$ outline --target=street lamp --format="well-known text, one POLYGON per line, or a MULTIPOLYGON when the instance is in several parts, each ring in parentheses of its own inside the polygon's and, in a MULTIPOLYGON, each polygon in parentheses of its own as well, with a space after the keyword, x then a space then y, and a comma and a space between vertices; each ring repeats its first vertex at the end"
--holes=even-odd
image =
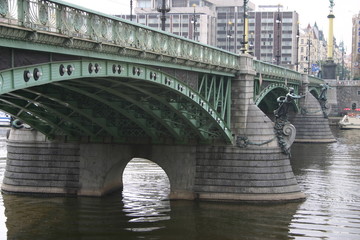
POLYGON ((254 41, 255 41, 254 37, 254 33, 252 32, 250 33, 249 46, 248 52, 251 56, 252 55, 254 54, 253 49, 254 51, 254 41))
POLYGON ((130 21, 134 20, 133 19, 132 11, 133 7, 133 0, 130 0, 130 21))
POLYGON ((194 11, 192 20, 191 21, 192 25, 193 23, 193 38, 194 42, 196 39, 196 35, 195 37, 196 33, 196 23, 197 25, 196 13, 195 8, 196 10, 196 4, 191 5, 194 7, 194 11))
POLYGON ((311 47, 312 43, 310 39, 310 33, 307 41, 308 49, 308 75, 310 75, 311 67, 311 47))
POLYGON ((165 14, 170 11, 170 8, 167 6, 166 5, 165 0, 162 0, 162 4, 161 6, 159 5, 157 9, 157 11, 161 13, 162 14, 160 18, 161 20, 161 28, 164 32, 165 30, 166 15, 165 14))
POLYGON ((243 31, 243 38, 241 44, 242 42, 242 47, 241 51, 243 54, 246 53, 247 49, 247 38, 248 22, 247 7, 247 3, 250 1, 248 0, 244 0, 243 3, 243 12, 244 10, 243 17, 244 22, 243 31))
POLYGON ((298 71, 299 63, 299 40, 300 36, 299 27, 299 21, 297 24, 297 32, 296 36, 297 46, 296 61, 296 71, 298 71))
POLYGON ((281 47, 281 35, 280 37, 281 29, 281 23, 282 23, 280 15, 280 5, 278 5, 278 13, 276 21, 277 27, 277 46, 276 61, 277 65, 280 65, 281 59, 281 51, 280 53, 281 47))
POLYGON ((230 51, 230 43, 232 35, 231 32, 231 27, 232 23, 230 20, 228 23, 228 31, 227 35, 228 43, 228 51, 230 51))

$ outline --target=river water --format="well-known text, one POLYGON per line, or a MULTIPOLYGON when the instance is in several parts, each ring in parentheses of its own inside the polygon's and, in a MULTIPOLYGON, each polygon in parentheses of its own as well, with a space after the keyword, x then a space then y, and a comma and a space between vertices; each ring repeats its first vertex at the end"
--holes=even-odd
MULTIPOLYGON (((295 144, 292 148, 292 164, 294 172, 302 189, 308 195, 305 202, 262 205, 204 202, 182 201, 166 201, 169 190, 169 184, 166 174, 155 164, 139 159, 131 161, 124 172, 124 191, 102 198, 29 197, 0 194, 0 239, 23 240, 53 240, 57 239, 72 240, 90 240, 94 239, 109 240, 130 239, 203 240, 224 240, 309 239, 339 239, 343 240, 360 239, 360 143, 360 130, 341 131, 334 128, 333 132, 338 141, 330 144, 295 144)), ((0 177, 2 182, 5 165, 6 150, 4 141, 0 141, 0 177)))

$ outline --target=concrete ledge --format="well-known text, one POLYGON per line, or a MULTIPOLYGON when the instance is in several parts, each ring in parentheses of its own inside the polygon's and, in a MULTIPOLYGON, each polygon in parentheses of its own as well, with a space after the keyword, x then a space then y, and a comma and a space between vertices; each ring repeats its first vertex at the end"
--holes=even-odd
POLYGON ((298 143, 330 143, 337 142, 337 140, 333 138, 331 139, 297 139, 293 142, 298 143))
POLYGON ((198 197, 197 196, 194 192, 190 191, 183 191, 179 190, 181 191, 171 191, 171 192, 168 197, 171 200, 194 200, 198 197))
POLYGON ((240 201, 249 202, 265 202, 263 201, 269 202, 274 201, 272 202, 291 201, 302 201, 306 199, 306 195, 304 193, 300 192, 295 192, 295 193, 273 194, 240 194, 218 193, 199 193, 198 195, 198 199, 202 200, 215 201, 225 201, 242 202, 240 201))
POLYGON ((53 187, 42 187, 22 186, 18 186, 10 185, 3 183, 1 186, 1 190, 6 193, 19 194, 25 194, 29 195, 34 194, 42 194, 47 195, 45 194, 58 195, 76 195, 77 193, 77 188, 72 191, 67 188, 68 189, 53 187))

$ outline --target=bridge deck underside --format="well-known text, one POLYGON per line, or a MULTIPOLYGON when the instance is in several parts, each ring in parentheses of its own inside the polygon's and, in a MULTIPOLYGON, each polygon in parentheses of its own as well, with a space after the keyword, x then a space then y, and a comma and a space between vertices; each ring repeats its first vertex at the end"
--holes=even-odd
POLYGON ((105 78, 83 78, 51 83, 13 91, 2 95, 0 101, 0 108, 51 137, 58 136, 63 136, 68 139, 94 141, 149 143, 193 143, 211 141, 215 139, 224 139, 223 135, 213 119, 198 104, 170 89, 141 80, 126 78, 103 77, 105 78))

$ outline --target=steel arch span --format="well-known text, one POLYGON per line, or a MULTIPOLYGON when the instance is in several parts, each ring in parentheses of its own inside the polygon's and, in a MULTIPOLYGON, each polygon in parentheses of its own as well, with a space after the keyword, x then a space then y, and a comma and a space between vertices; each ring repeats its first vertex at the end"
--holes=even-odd
MULTIPOLYGON (((264 88, 262 90, 254 99, 255 104, 263 111, 266 113, 272 113, 278 106, 276 99, 281 96, 285 96, 288 92, 290 87, 294 87, 296 94, 298 91, 298 86, 296 85, 289 85, 282 83, 272 83, 270 84, 264 88)), ((293 103, 294 111, 298 112, 299 111, 299 107, 296 100, 293 103)))
POLYGON ((54 62, 5 70, 0 72, 0 109, 21 120, 50 138, 62 136, 68 140, 100 141, 135 143, 176 143, 180 144, 199 143, 207 143, 217 141, 230 144, 232 136, 227 116, 230 109, 230 79, 223 79, 215 84, 224 97, 216 98, 212 97, 213 82, 204 77, 197 91, 169 74, 139 64, 93 59, 62 62, 54 62), (211 86, 206 86, 209 81, 211 86))
POLYGON ((320 95, 320 91, 319 87, 311 87, 310 89, 309 87, 309 92, 317 99, 318 99, 320 95))

